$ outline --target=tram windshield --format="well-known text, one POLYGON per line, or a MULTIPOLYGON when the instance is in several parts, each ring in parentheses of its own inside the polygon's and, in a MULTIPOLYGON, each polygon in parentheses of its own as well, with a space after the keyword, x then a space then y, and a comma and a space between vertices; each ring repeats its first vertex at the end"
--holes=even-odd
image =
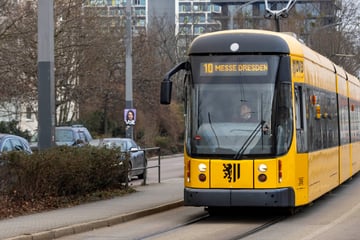
MULTIPOLYGON (((291 104, 281 104, 281 102, 290 102, 288 97, 280 97, 279 92, 281 88, 277 82, 277 75, 280 56, 242 56, 195 56, 191 57, 192 77, 187 89, 187 124, 186 141, 187 151, 194 156, 205 156, 209 157, 218 156, 237 159, 251 157, 258 155, 266 155, 275 154, 285 150, 281 150, 276 145, 281 144, 284 149, 289 142, 289 135, 286 141, 280 142, 274 137, 283 138, 276 127, 282 122, 291 121, 289 113, 283 119, 272 114, 277 112, 280 105, 286 106, 291 104)), ((282 111, 291 112, 291 108, 283 108, 282 111)))

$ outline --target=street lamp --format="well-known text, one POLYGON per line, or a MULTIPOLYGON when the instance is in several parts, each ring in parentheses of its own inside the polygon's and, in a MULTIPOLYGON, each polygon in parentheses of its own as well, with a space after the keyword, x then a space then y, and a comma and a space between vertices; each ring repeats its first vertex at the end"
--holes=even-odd
POLYGON ((38 3, 38 73, 38 120, 38 148, 41 150, 49 148, 55 145, 55 100, 54 65, 54 13, 53 0, 39 0, 38 3))
MULTIPOLYGON (((128 0, 127 0, 126 9, 126 80, 125 85, 126 83, 125 100, 125 108, 128 109, 132 109, 133 107, 133 94, 132 73, 132 18, 131 13, 132 1, 128 0)), ((127 125, 126 128, 126 137, 128 138, 132 138, 133 140, 133 125, 127 125)))

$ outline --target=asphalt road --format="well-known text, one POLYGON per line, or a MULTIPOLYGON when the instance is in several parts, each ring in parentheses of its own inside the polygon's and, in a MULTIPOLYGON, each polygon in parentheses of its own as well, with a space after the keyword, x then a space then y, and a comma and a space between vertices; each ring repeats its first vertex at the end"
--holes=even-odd
POLYGON ((360 218, 360 174, 357 175, 334 190, 324 196, 305 208, 300 212, 293 216, 249 237, 245 238, 247 240, 287 240, 291 239, 302 240, 356 240, 360 239, 360 230, 359 226, 360 218))
MULTIPOLYGON (((265 218, 270 216, 268 214, 253 216, 255 218, 249 219, 250 215, 243 215, 239 214, 238 218, 231 217, 213 218, 203 220, 207 213, 200 207, 182 207, 176 209, 152 215, 125 223, 80 234, 60 238, 60 240, 76 240, 85 239, 89 240, 138 239, 205 239, 238 239, 233 237, 252 228, 261 225, 265 218)), ((358 240, 360 235, 360 228, 357 226, 360 221, 360 173, 331 192, 325 195, 310 205, 305 207, 298 213, 268 227, 241 239, 252 240, 287 240, 291 239, 298 240, 358 240)), ((173 177, 179 177, 182 173, 182 156, 171 159, 163 160, 161 166, 161 171, 162 181, 167 181, 173 177)), ((157 182, 156 178, 157 170, 149 170, 149 180, 157 182)), ((140 180, 134 180, 134 184, 140 182, 140 180)))

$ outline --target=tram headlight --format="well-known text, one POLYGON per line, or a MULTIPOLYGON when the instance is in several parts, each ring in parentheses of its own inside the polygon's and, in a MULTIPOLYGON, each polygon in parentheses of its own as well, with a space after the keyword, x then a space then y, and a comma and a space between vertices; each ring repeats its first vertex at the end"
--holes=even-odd
POLYGON ((268 168, 266 164, 261 164, 258 166, 258 170, 261 172, 266 172, 268 168))
POLYGON ((198 166, 199 171, 202 172, 206 172, 207 167, 206 164, 202 163, 201 162, 198 166))

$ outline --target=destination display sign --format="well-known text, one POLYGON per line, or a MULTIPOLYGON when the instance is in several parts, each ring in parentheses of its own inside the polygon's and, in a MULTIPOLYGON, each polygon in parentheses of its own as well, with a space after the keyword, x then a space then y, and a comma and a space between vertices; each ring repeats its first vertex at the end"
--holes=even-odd
POLYGON ((200 71, 200 76, 263 76, 267 75, 268 71, 268 66, 267 62, 225 62, 227 63, 221 62, 204 62, 200 64, 201 68, 200 71))

